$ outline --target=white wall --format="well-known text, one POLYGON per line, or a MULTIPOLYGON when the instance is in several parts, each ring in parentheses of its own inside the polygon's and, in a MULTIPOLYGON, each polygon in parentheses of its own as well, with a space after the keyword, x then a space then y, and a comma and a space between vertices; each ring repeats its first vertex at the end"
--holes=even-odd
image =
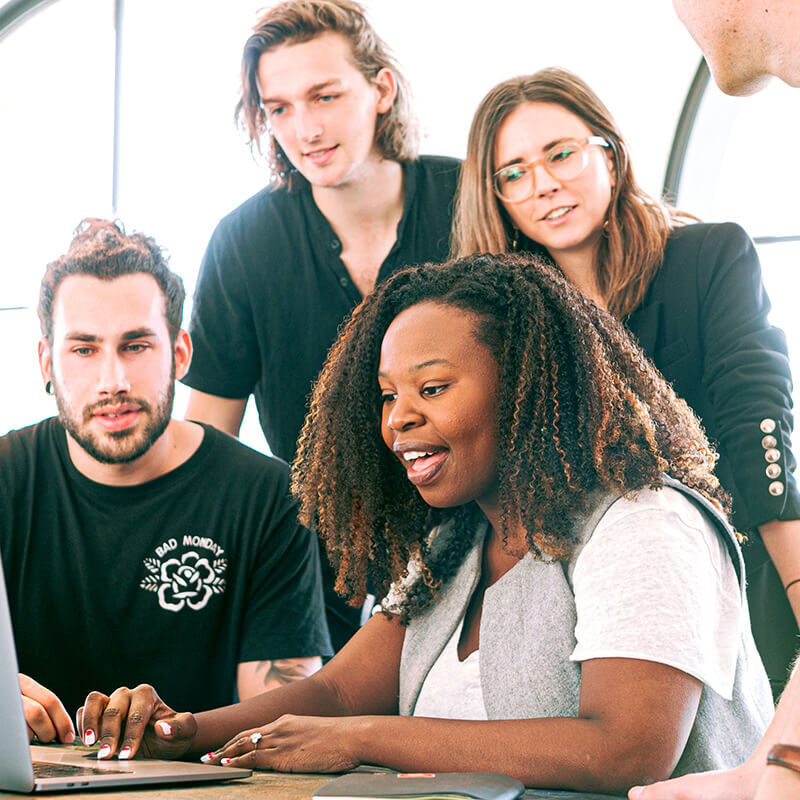
POLYGON ((426 150, 464 156, 467 132, 477 103, 493 85, 507 78, 549 66, 560 66, 576 72, 590 84, 611 110, 632 146, 638 177, 649 191, 659 193, 674 130, 687 90, 699 62, 700 52, 678 20, 669 0, 628 0, 557 2, 506 0, 374 0, 368 4, 376 28, 385 35, 406 70, 414 88, 419 114, 428 136, 426 150))

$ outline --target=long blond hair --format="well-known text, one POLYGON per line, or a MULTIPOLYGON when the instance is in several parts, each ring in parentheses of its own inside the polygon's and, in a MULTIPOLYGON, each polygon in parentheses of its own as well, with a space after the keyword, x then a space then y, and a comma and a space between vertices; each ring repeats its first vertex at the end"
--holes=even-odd
POLYGON ((504 121, 517 107, 530 102, 554 103, 581 118, 593 135, 603 136, 609 144, 616 175, 604 231, 597 258, 597 283, 610 311, 622 319, 640 304, 652 279, 662 263, 665 244, 672 228, 695 218, 649 196, 639 187, 634 177, 627 146, 611 114, 590 87, 576 75, 560 68, 548 68, 528 76, 521 76, 504 81, 489 92, 479 105, 470 128, 467 155, 461 171, 451 241, 451 253, 456 259, 475 252, 500 253, 511 251, 515 230, 493 190, 494 151, 497 132, 504 121))
POLYGON ((416 159, 418 151, 418 129, 412 106, 410 86, 389 48, 368 22, 364 7, 354 0, 286 0, 266 10, 259 18, 243 49, 241 72, 241 96, 236 107, 236 117, 242 128, 246 130, 251 144, 265 155, 271 169, 273 189, 303 181, 270 132, 262 105, 258 80, 258 69, 261 55, 283 45, 303 43, 326 33, 336 33, 344 37, 350 45, 352 62, 369 82, 383 69, 388 69, 393 73, 397 88, 397 95, 391 108, 376 120, 375 145, 385 159, 406 162, 416 159))

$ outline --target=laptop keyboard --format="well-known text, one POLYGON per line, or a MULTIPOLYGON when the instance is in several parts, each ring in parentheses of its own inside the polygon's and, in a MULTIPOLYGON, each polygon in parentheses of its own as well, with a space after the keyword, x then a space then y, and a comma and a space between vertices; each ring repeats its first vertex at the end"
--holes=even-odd
POLYGON ((113 769, 109 768, 83 767, 69 764, 38 762, 33 762, 34 774, 35 778, 51 778, 79 776, 109 774, 126 772, 126 770, 113 769))

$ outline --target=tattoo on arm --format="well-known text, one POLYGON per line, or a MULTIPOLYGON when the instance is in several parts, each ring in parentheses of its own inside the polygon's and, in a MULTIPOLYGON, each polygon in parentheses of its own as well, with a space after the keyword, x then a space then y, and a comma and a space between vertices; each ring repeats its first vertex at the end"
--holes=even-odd
POLYGON ((318 664, 314 663, 317 659, 299 659, 290 658, 286 659, 266 660, 258 661, 255 669, 256 675, 263 679, 264 690, 273 689, 286 684, 306 678, 315 672, 318 668, 318 664))

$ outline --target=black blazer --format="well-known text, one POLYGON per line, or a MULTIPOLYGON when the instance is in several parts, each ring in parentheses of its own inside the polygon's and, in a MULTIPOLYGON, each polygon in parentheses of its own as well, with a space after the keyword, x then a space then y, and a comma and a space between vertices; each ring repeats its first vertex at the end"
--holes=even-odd
POLYGON ((654 278, 641 305, 630 316, 627 323, 648 356, 702 420, 709 438, 716 444, 720 454, 717 475, 734 500, 733 523, 742 531, 773 519, 800 519, 800 497, 792 474, 795 464, 790 442, 793 419, 791 411, 791 375, 784 333, 767 322, 770 303, 762 283, 760 265, 753 243, 743 229, 732 223, 716 224, 695 224, 677 228, 667 242, 663 264, 654 278))

